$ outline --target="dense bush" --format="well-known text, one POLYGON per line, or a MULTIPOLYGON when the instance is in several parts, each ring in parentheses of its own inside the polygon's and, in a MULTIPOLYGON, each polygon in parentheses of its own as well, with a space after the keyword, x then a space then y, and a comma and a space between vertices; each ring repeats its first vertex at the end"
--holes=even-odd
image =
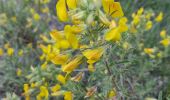
POLYGON ((170 54, 170 37, 168 34, 170 28, 169 25, 170 19, 168 11, 170 4, 169 0, 155 0, 151 1, 133 0, 129 1, 121 0, 119 1, 109 0, 36 0, 1 0, 0 3, 0 99, 11 100, 18 100, 22 99, 29 100, 78 100, 147 100, 170 100, 170 82, 169 84, 170 76, 169 60, 170 54))

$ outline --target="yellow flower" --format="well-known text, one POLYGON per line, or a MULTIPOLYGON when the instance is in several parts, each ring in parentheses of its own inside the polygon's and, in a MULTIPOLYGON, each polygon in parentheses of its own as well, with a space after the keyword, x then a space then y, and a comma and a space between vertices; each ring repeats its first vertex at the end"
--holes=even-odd
POLYGON ((72 30, 70 25, 66 25, 64 28, 64 33, 65 31, 66 38, 70 44, 73 49, 77 49, 79 46, 79 42, 77 37, 76 34, 73 34, 72 30))
POLYGON ((4 55, 2 54, 4 53, 2 48, 0 48, 0 56, 4 55))
POLYGON ((84 73, 83 72, 79 72, 77 75, 71 78, 72 81, 79 82, 82 78, 84 75, 84 73))
POLYGON ((46 55, 44 54, 42 54, 39 58, 41 61, 45 59, 46 55))
POLYGON ((159 14, 155 19, 156 22, 161 22, 163 18, 163 12, 160 12, 159 14))
POLYGON ((137 11, 137 15, 141 16, 144 10, 144 8, 142 7, 137 11))
POLYGON ((106 14, 111 15, 114 19, 116 17, 120 17, 124 16, 124 14, 122 10, 121 6, 119 2, 114 2, 114 0, 102 0, 102 2, 103 8, 106 14))
POLYGON ((68 59, 68 55, 58 54, 56 54, 52 53, 51 56, 52 54, 51 62, 53 62, 55 64, 59 65, 63 65, 65 62, 66 64, 66 62, 68 59))
POLYGON ((49 9, 50 8, 46 7, 41 9, 42 13, 49 13, 49 9))
POLYGON ((154 49, 152 48, 145 48, 144 51, 146 54, 150 55, 150 54, 154 53, 154 49))
POLYGON ((22 71, 19 67, 17 70, 17 76, 21 76, 22 72, 22 71))
POLYGON ((71 28, 71 32, 75 34, 81 33, 83 31, 83 27, 77 25, 73 25, 71 28))
POLYGON ((163 40, 159 42, 165 47, 169 46, 170 42, 170 39, 166 38, 163 40))
POLYGON ((31 88, 35 88, 36 86, 36 84, 35 83, 31 83, 31 88))
POLYGON ((47 54, 51 53, 52 46, 51 45, 45 46, 42 44, 40 44, 40 47, 43 52, 43 53, 47 54))
POLYGON ((82 56, 77 56, 77 57, 65 65, 62 66, 62 71, 64 72, 68 72, 68 73, 73 71, 75 69, 81 64, 82 56))
POLYGON ((66 7, 66 3, 65 0, 59 0, 56 5, 56 9, 57 13, 56 11, 58 17, 60 21, 64 22, 68 21, 68 16, 66 7))
POLYGON ((12 48, 8 48, 7 51, 8 56, 12 56, 14 53, 14 49, 12 48))
POLYGON ((163 54, 161 51, 157 53, 157 57, 160 58, 162 58, 163 54))
MULTIPOLYGON (((59 49, 68 49, 71 45, 69 41, 70 40, 68 40, 63 36, 65 35, 60 32, 56 30, 52 30, 54 31, 50 32, 50 34, 53 40, 57 41, 56 42, 55 46, 59 49)), ((72 44, 73 44, 73 43, 72 42, 72 44)))
POLYGON ((104 49, 102 48, 98 48, 91 50, 92 49, 85 50, 83 53, 82 51, 83 55, 89 60, 87 62, 90 64, 92 64, 99 60, 102 55, 104 51, 104 49))
POLYGON ((30 96, 28 92, 29 90, 29 84, 24 84, 24 90, 25 100, 30 100, 30 96))
POLYGON ((151 16, 152 18, 152 13, 147 13, 145 16, 146 19, 150 20, 151 16))
POLYGON ((47 87, 43 86, 40 86, 40 91, 39 96, 41 97, 45 97, 45 99, 48 99, 49 93, 47 87))
POLYGON ((166 38, 166 30, 162 30, 160 33, 161 38, 166 38))
POLYGON ((119 28, 114 28, 112 29, 105 34, 105 40, 110 41, 117 42, 115 41, 120 41, 121 37, 121 33, 119 32, 119 28))
POLYGON ((48 67, 47 66, 48 62, 47 61, 45 62, 41 65, 41 69, 44 70, 48 67))
POLYGON ((64 94, 64 100, 73 100, 73 96, 72 92, 68 91, 67 90, 64 94))
POLYGON ((125 32, 129 29, 128 28, 127 24, 126 24, 128 20, 127 19, 126 17, 122 17, 119 21, 119 27, 118 25, 119 31, 120 33, 125 32))
POLYGON ((65 77, 62 75, 60 74, 56 76, 57 80, 63 84, 67 83, 66 82, 65 77))
POLYGON ((35 21, 39 21, 40 19, 40 15, 38 13, 34 13, 36 14, 33 14, 33 17, 35 21))
POLYGON ((140 21, 140 16, 136 15, 133 16, 133 21, 131 22, 135 25, 138 25, 140 21))
POLYGON ((77 6, 78 0, 66 0, 67 4, 69 9, 75 9, 77 6))
POLYGON ((109 13, 109 9, 111 4, 114 3, 114 0, 102 0, 102 2, 103 10, 107 13, 109 13))
POLYGON ((148 21, 146 24, 145 28, 146 30, 150 30, 152 27, 152 21, 148 21))
POLYGON ((108 94, 108 98, 114 98, 112 97, 116 96, 116 91, 114 90, 110 90, 108 94))
POLYGON ((70 44, 68 40, 61 40, 61 41, 57 43, 59 48, 64 49, 68 49, 70 46, 70 44))
POLYGON ((96 70, 93 64, 89 64, 88 66, 88 70, 91 72, 94 72, 96 70))
POLYGON ((19 50, 18 55, 21 56, 23 55, 23 50, 21 50, 23 49, 19 50))
POLYGON ((115 21, 116 20, 112 20, 110 23, 109 28, 112 29, 116 27, 117 25, 115 21))
POLYGON ((63 39, 64 38, 62 34, 60 34, 62 33, 57 30, 54 30, 50 32, 50 35, 52 39, 58 42, 59 41, 63 39))
POLYGON ((61 87, 59 84, 54 85, 56 86, 51 87, 51 91, 54 92, 58 91, 61 87))

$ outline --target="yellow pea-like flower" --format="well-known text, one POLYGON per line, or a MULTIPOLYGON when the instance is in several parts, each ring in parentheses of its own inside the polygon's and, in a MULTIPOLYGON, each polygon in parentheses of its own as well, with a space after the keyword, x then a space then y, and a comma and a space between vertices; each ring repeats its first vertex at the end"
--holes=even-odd
POLYGON ((45 62, 41 65, 41 69, 44 70, 48 67, 47 66, 48 62, 47 61, 45 62))
POLYGON ((16 76, 21 76, 22 72, 23 71, 19 68, 18 67, 16 74, 18 75, 16 76))
POLYGON ((92 50, 90 49, 83 51, 85 52, 82 52, 84 56, 88 59, 89 64, 92 64, 99 60, 102 55, 104 51, 104 49, 102 48, 99 48, 95 49, 92 50))
POLYGON ((167 39, 163 39, 162 41, 159 42, 165 47, 169 46, 170 42, 170 39, 166 38, 167 39))
POLYGON ((77 57, 65 65, 62 66, 62 71, 64 72, 68 72, 68 73, 73 71, 75 69, 81 64, 82 56, 77 56, 77 57))
POLYGON ((43 86, 40 86, 40 91, 39 95, 42 97, 45 97, 45 99, 48 99, 49 93, 47 87, 43 86))
POLYGON ((118 25, 119 31, 119 32, 123 33, 121 32, 125 32, 129 29, 128 28, 127 24, 126 24, 128 20, 127 19, 126 17, 122 17, 119 21, 119 27, 118 25))
POLYGON ((138 25, 140 21, 140 16, 136 15, 134 16, 133 17, 133 21, 131 22, 135 25, 138 25))
POLYGON ((78 34, 82 32, 83 31, 83 27, 75 25, 74 24, 71 28, 73 33, 76 34, 78 34))
POLYGON ((62 75, 60 74, 56 76, 57 80, 63 84, 67 83, 66 82, 65 77, 62 75))
POLYGON ((52 46, 53 45, 48 44, 50 45, 46 46, 42 44, 40 44, 40 47, 43 52, 43 53, 48 54, 51 52, 52 46))
POLYGON ((166 30, 162 30, 160 33, 161 38, 165 38, 167 33, 166 34, 166 30))
POLYGON ((28 92, 29 90, 29 84, 24 84, 24 90, 25 100, 30 100, 30 96, 28 92))
POLYGON ((14 53, 14 49, 12 48, 8 48, 7 51, 8 56, 12 56, 14 53))
POLYGON ((79 46, 79 42, 77 36, 74 34, 69 33, 67 40, 68 40, 73 49, 77 49, 79 46))
POLYGON ((104 10, 108 15, 109 13, 110 10, 109 10, 112 3, 114 3, 114 0, 102 0, 103 11, 104 10))
POLYGON ((110 13, 113 18, 120 17, 124 16, 124 14, 121 6, 119 2, 114 2, 111 7, 110 6, 111 12, 110 13))
POLYGON ((66 37, 66 38, 70 44, 73 49, 77 49, 79 46, 79 42, 77 37, 76 34, 73 33, 70 25, 66 25, 64 29, 64 30, 66 37))
POLYGON ((110 90, 108 94, 108 98, 114 98, 112 97, 116 96, 116 92, 115 89, 111 90, 110 90))
POLYGON ((117 42, 115 41, 120 41, 121 37, 121 33, 119 32, 119 28, 114 28, 112 29, 105 34, 105 40, 110 41, 117 42))
POLYGON ((64 0, 59 0, 56 5, 56 12, 59 20, 63 22, 69 21, 68 20, 68 15, 66 5, 66 1, 64 0))
POLYGON ((154 49, 152 48, 144 48, 144 52, 149 55, 153 53, 154 53, 154 49))
POLYGON ((152 25, 152 21, 148 21, 146 24, 145 28, 146 30, 150 30, 151 29, 153 24, 152 25))
POLYGON ((63 65, 65 62, 66 64, 66 62, 68 59, 68 55, 58 54, 56 54, 52 53, 53 58, 52 56, 51 61, 52 62, 55 64, 59 65, 63 65))
POLYGON ((66 0, 67 4, 69 9, 74 9, 78 6, 77 5, 78 0, 66 0))
POLYGON ((51 91, 54 92, 58 91, 61 87, 59 84, 57 84, 51 88, 51 91))
POLYGON ((107 14, 113 17, 113 18, 117 17, 121 17, 125 15, 124 14, 121 6, 119 2, 114 2, 114 0, 102 0, 103 9, 105 12, 107 14))
POLYGON ((21 48, 21 50, 19 50, 18 55, 21 56, 22 56, 24 52, 21 48))
POLYGON ((159 14, 155 19, 156 22, 161 22, 163 18, 163 12, 160 12, 159 14))
POLYGON ((137 11, 137 15, 140 16, 141 16, 144 11, 144 8, 142 7, 137 11))
POLYGON ((44 8, 43 9, 42 7, 41 12, 44 13, 48 14, 49 12, 49 8, 47 7, 44 8))
POLYGON ((2 56, 4 52, 2 48, 0 48, 0 56, 2 56))
POLYGON ((33 17, 35 21, 39 21, 41 17, 40 16, 38 13, 34 13, 33 16, 33 17))
POLYGON ((58 41, 62 40, 63 39, 63 35, 57 30, 54 30, 50 32, 50 35, 53 40, 58 41))
POLYGON ((67 49, 71 46, 70 45, 69 41, 65 40, 61 40, 58 44, 59 44, 59 48, 66 49, 67 49))
POLYGON ((88 71, 93 72, 95 71, 95 68, 93 64, 89 64, 88 67, 88 71))
POLYGON ((73 100, 73 95, 71 91, 66 91, 64 94, 64 100, 73 100))

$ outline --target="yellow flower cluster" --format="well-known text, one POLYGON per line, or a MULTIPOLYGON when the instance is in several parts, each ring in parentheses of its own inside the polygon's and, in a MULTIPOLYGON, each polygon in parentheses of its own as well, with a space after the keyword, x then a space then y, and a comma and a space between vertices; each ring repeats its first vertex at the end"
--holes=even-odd
MULTIPOLYGON (((100 60, 105 52, 105 48, 108 41, 112 41, 112 43, 121 41, 121 33, 122 33, 128 30, 127 21, 128 21, 126 17, 123 17, 123 12, 121 6, 119 2, 115 2, 112 0, 103 0, 99 1, 95 0, 58 0, 56 7, 56 13, 59 20, 63 22, 68 22, 73 23, 65 25, 63 30, 59 31, 60 30, 55 29, 50 32, 51 40, 42 35, 40 36, 46 43, 51 42, 47 45, 40 44, 39 46, 43 53, 40 57, 40 60, 44 62, 41 66, 42 73, 47 73, 49 69, 49 65, 51 61, 59 69, 59 73, 55 74, 55 79, 58 82, 54 85, 50 86, 45 76, 43 80, 35 81, 30 80, 30 84, 37 84, 33 86, 39 87, 39 94, 37 94, 37 99, 40 100, 43 98, 47 99, 49 95, 52 96, 59 96, 63 95, 65 100, 73 100, 73 92, 64 90, 63 91, 62 86, 66 85, 68 80, 71 80, 77 82, 81 81, 81 80, 84 75, 83 69, 93 72, 95 71, 95 63, 100 60), (75 76, 71 77, 73 72, 82 69, 82 71, 78 71, 75 76), (90 27, 95 27, 93 28, 90 27)), ((28 79, 31 79, 35 74, 28 75, 28 79)), ((34 68, 32 73, 38 73, 34 68)), ((51 76, 51 73, 45 75, 47 76, 51 76)), ((34 77, 38 80, 39 78, 34 77)))
MULTIPOLYGON (((151 11, 145 11, 144 8, 140 8, 137 12, 132 14, 133 21, 131 23, 130 29, 131 33, 137 33, 137 29, 138 30, 137 28, 142 28, 144 30, 142 31, 147 31, 151 30, 151 29, 153 25, 153 21, 154 22, 152 19, 152 18, 154 15, 155 14, 151 11)), ((161 13, 157 16, 156 15, 155 22, 161 22, 163 19, 163 12, 159 12, 161 13)))

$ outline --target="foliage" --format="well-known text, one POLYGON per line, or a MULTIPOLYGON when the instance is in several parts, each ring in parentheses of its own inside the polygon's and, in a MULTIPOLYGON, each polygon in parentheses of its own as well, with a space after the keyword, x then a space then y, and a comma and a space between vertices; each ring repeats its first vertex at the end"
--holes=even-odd
POLYGON ((167 9, 169 6, 170 2, 166 0, 163 2, 160 0, 149 1, 135 0, 130 1, 120 0, 119 2, 112 0, 58 0, 57 2, 48 0, 1 0, 0 3, 0 72, 0 99, 2 98, 6 100, 10 99, 19 100, 19 99, 32 100, 36 99, 39 100, 85 100, 123 100, 169 100, 170 96, 169 70, 170 38, 168 34, 170 28, 168 23, 170 18, 167 9))

